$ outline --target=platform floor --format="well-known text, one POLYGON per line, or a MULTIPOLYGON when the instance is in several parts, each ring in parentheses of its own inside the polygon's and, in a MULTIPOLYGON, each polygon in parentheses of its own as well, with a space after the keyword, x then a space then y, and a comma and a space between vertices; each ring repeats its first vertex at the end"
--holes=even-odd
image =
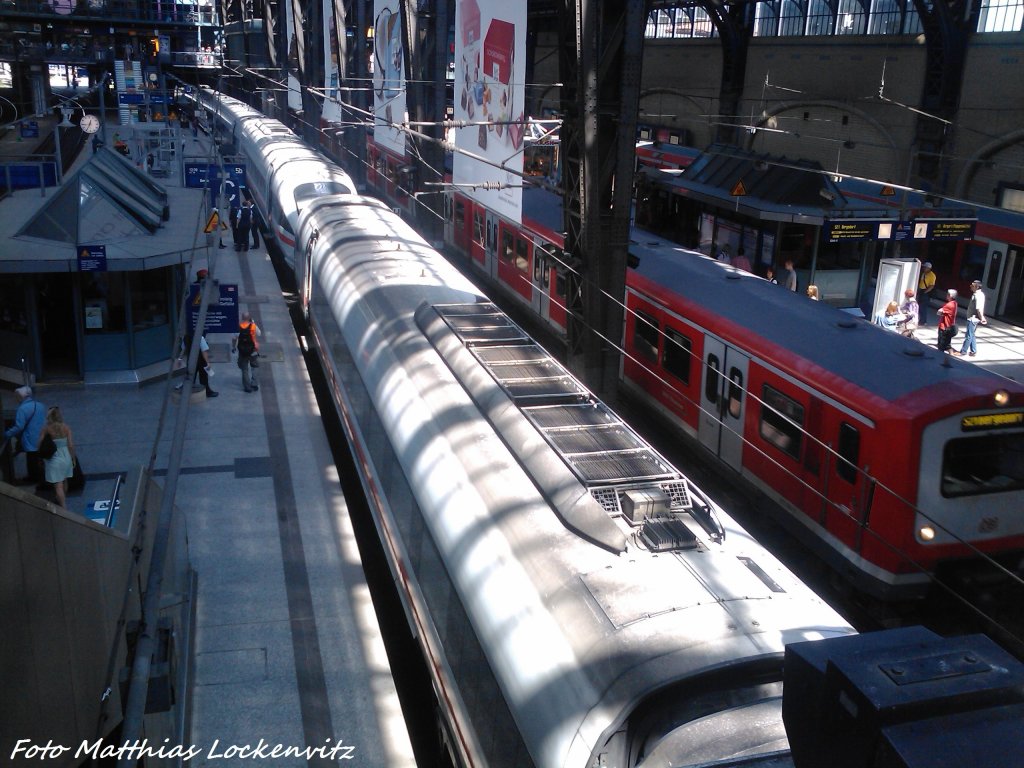
MULTIPOLYGON (((299 346, 265 247, 239 256, 230 249, 205 250, 194 268, 207 267, 220 282, 238 284, 241 308, 250 310, 263 332, 258 392, 245 393, 239 370, 229 357, 230 336, 210 335, 217 398, 192 395, 175 506, 187 516, 190 556, 198 577, 197 617, 191 743, 222 754, 229 745, 339 746, 336 757, 352 756, 350 765, 404 768, 416 764, 354 537, 350 517, 299 346)), ((150 461, 165 396, 173 400, 156 452, 157 479, 165 478, 178 402, 171 385, 181 376, 141 385, 68 385, 36 388, 40 402, 60 406, 70 427, 88 480, 84 493, 69 498, 69 508, 84 513, 89 503, 109 497, 116 474, 150 461)), ((297 757, 271 760, 279 768, 324 764, 297 757)), ((235 766, 238 758, 208 759, 205 752, 199 766, 235 766)), ((4 410, 16 406, 12 391, 2 391, 4 410)))

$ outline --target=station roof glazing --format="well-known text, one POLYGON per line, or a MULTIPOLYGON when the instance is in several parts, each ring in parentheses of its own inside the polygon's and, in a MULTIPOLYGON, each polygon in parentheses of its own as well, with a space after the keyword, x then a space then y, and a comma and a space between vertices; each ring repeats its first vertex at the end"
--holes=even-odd
POLYGON ((73 245, 115 241, 125 238, 155 233, 161 224, 167 204, 167 192, 124 157, 109 148, 100 148, 80 170, 15 234, 67 243, 73 245))

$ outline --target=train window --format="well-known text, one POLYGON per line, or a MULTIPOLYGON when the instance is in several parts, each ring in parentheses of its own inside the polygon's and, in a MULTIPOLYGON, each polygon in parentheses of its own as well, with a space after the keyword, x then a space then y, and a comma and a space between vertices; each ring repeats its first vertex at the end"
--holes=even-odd
POLYGON ((707 370, 705 382, 705 397, 711 404, 717 404, 719 400, 720 374, 720 362, 717 356, 713 354, 709 354, 707 358, 707 370))
POLYGON ((482 210, 475 209, 473 213, 473 242, 481 246, 484 246, 484 215, 482 210))
POLYGON ((514 259, 513 237, 511 233, 507 231, 502 231, 502 246, 499 253, 501 259, 507 263, 512 263, 514 259))
POLYGON ((302 208, 312 200, 325 195, 343 195, 352 194, 353 190, 341 182, 330 180, 323 180, 296 185, 294 192, 294 199, 298 207, 302 208))
POLYGON ((456 230, 464 234, 463 229, 465 222, 465 202, 458 200, 455 201, 454 220, 456 230))
POLYGON ((692 353, 692 343, 690 339, 672 328, 666 328, 666 339, 663 353, 662 364, 666 371, 681 381, 685 385, 689 385, 692 353))
POLYGON ((804 408, 798 403, 772 387, 764 385, 762 392, 762 404, 760 426, 760 434, 762 438, 794 458, 799 459, 802 445, 802 429, 804 421, 804 408))
POLYGON ((533 279, 535 284, 540 284, 541 276, 544 270, 544 263, 545 261, 543 249, 535 248, 533 274, 533 279))
POLYGON ((633 342, 636 352, 650 361, 656 361, 658 352, 658 342, 660 334, 660 329, 656 318, 644 312, 636 311, 635 316, 633 342))
POLYGON ((859 464, 859 453, 860 435, 859 430, 845 422, 840 425, 838 444, 838 458, 836 470, 839 477, 852 484, 857 481, 857 468, 859 464))
POLYGON ((730 369, 729 376, 728 408, 729 416, 734 419, 739 419, 742 411, 743 379, 743 372, 734 367, 730 369))
POLYGON ((523 238, 517 236, 516 244, 515 264, 518 270, 525 273, 529 272, 529 254, 527 241, 523 238))
POLYGON ((950 440, 944 448, 941 491, 944 497, 956 497, 1019 490, 1024 488, 1024 433, 1004 433, 961 438, 950 440))

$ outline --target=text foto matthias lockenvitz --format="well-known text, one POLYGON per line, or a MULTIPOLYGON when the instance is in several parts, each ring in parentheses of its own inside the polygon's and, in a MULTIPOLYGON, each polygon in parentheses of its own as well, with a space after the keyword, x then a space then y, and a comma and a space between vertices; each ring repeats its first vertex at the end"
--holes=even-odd
POLYGON ((296 757, 305 759, 348 760, 354 759, 354 747, 344 744, 342 739, 332 740, 328 738, 322 746, 300 746, 268 743, 262 737, 256 744, 225 744, 215 739, 209 746, 172 744, 168 738, 158 745, 145 739, 119 744, 106 744, 101 740, 90 741, 84 740, 75 745, 65 745, 48 741, 44 744, 34 742, 30 739, 18 739, 10 755, 11 760, 46 760, 59 758, 73 752, 75 758, 110 759, 179 758, 184 762, 199 757, 210 759, 225 759, 260 760, 296 757))

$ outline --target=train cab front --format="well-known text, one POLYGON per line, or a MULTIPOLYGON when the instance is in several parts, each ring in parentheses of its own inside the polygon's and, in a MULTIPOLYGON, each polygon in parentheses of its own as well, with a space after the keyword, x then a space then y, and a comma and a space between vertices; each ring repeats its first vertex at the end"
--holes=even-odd
POLYGON ((1021 570, 1024 553, 1024 396, 1000 390, 976 404, 982 406, 963 410, 929 424, 922 432, 919 490, 913 525, 914 547, 933 563, 937 577, 954 572, 962 574, 972 573, 971 579, 984 581, 999 580, 1021 570))

